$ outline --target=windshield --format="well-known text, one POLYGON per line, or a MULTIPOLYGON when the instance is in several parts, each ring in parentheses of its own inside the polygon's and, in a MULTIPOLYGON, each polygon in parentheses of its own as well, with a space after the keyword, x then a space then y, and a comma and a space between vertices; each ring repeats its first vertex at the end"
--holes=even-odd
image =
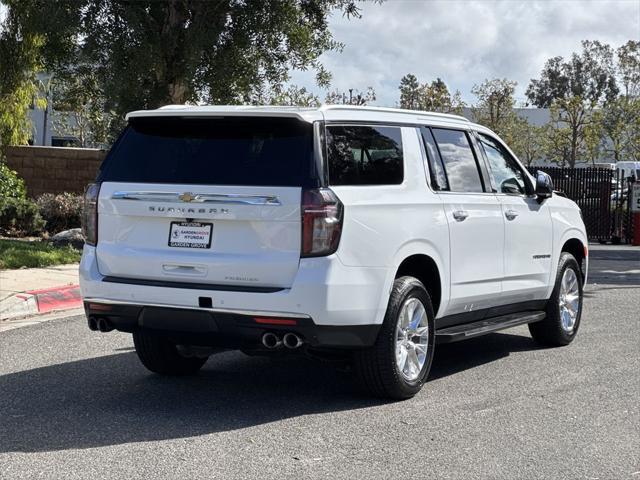
POLYGON ((225 118, 163 117, 143 117, 131 119, 128 126, 114 146, 102 165, 98 180, 116 182, 239 185, 272 186, 294 186, 315 187, 318 183, 313 154, 313 129, 311 124, 290 118, 229 117, 225 118))

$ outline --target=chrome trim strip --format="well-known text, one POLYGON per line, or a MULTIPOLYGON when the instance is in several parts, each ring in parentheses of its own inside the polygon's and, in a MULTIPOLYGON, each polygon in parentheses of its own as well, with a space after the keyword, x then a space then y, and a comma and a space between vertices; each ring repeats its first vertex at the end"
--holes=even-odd
POLYGON ((144 307, 159 307, 177 309, 183 309, 205 311, 209 311, 213 313, 227 313, 243 315, 268 316, 283 316, 293 318, 311 318, 310 315, 290 312, 261 311, 251 310, 212 308, 195 307, 178 305, 171 305, 158 303, 144 302, 144 303, 114 300, 92 297, 84 297, 82 301, 108 304, 113 305, 126 305, 144 307))
POLYGON ((190 203, 205 203, 228 204, 254 205, 275 206, 282 205, 277 196, 273 195, 230 194, 212 194, 200 193, 192 194, 192 199, 188 202, 184 202, 179 197, 185 193, 181 192, 128 191, 127 191, 117 191, 113 193, 111 198, 115 200, 141 200, 155 202, 190 203))

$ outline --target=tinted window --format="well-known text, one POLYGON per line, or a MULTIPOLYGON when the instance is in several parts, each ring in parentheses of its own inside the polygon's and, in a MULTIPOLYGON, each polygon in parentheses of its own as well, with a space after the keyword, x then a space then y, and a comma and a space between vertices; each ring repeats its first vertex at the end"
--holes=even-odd
POLYGON ((421 131, 427 154, 432 184, 435 190, 448 190, 448 184, 446 175, 434 138, 429 128, 422 128, 421 131))
POLYGON ((403 161, 401 129, 397 127, 339 126, 328 126, 327 131, 327 142, 330 185, 362 185, 401 184, 403 179, 403 161))
POLYGON ((316 186, 318 182, 313 159, 313 125, 293 119, 271 118, 204 118, 156 117, 133 119, 104 162, 98 179, 102 181, 236 185, 277 186, 316 186))
POLYGON ((465 132, 456 130, 442 129, 433 128, 433 134, 437 143, 445 168, 450 190, 456 192, 483 192, 483 187, 476 161, 467 136, 465 132))
POLYGON ((525 182, 523 174, 516 165, 515 161, 501 144, 497 140, 479 133, 480 143, 486 154, 490 167, 492 176, 499 193, 510 194, 525 194, 525 182))

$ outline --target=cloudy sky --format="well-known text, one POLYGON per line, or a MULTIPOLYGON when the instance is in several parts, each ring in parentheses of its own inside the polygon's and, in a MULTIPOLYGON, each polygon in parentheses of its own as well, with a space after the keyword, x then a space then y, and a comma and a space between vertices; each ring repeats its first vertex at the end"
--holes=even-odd
MULTIPOLYGON (((567 56, 580 49, 582 39, 600 40, 616 47, 631 39, 640 40, 640 0, 595 1, 581 0, 498 1, 488 0, 388 0, 381 5, 366 3, 362 5, 362 18, 348 20, 337 14, 332 17, 330 26, 335 38, 346 45, 342 53, 328 53, 323 56, 323 63, 333 74, 333 87, 342 90, 372 86, 377 92, 377 105, 393 106, 399 101, 398 84, 404 73, 414 73, 422 83, 440 76, 452 90, 459 89, 467 102, 472 100, 471 87, 486 78, 505 77, 518 81, 517 99, 524 102, 524 91, 530 79, 537 77, 546 59, 555 56, 567 56)), ((314 85, 313 74, 296 72, 292 76, 292 83, 308 87, 325 97, 314 85)))

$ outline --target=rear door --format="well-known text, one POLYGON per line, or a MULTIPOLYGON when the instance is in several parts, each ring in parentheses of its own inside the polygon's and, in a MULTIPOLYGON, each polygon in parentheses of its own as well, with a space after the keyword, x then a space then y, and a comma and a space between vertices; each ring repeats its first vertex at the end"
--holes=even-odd
POLYGON ((503 253, 504 241, 504 225, 500 204, 490 188, 485 188, 484 177, 479 160, 472 149, 469 133, 462 130, 439 128, 423 129, 423 135, 441 197, 444 203, 450 236, 450 260, 451 294, 449 308, 445 315, 457 314, 494 306, 499 300, 504 269, 503 253))
POLYGON ((98 179, 101 183, 99 201, 97 258, 100 273, 111 277, 166 282, 186 282, 244 288, 248 287, 285 288, 291 285, 298 268, 301 242, 301 189, 318 186, 313 153, 313 124, 290 118, 229 117, 225 118, 143 117, 133 119, 106 159, 98 179))

